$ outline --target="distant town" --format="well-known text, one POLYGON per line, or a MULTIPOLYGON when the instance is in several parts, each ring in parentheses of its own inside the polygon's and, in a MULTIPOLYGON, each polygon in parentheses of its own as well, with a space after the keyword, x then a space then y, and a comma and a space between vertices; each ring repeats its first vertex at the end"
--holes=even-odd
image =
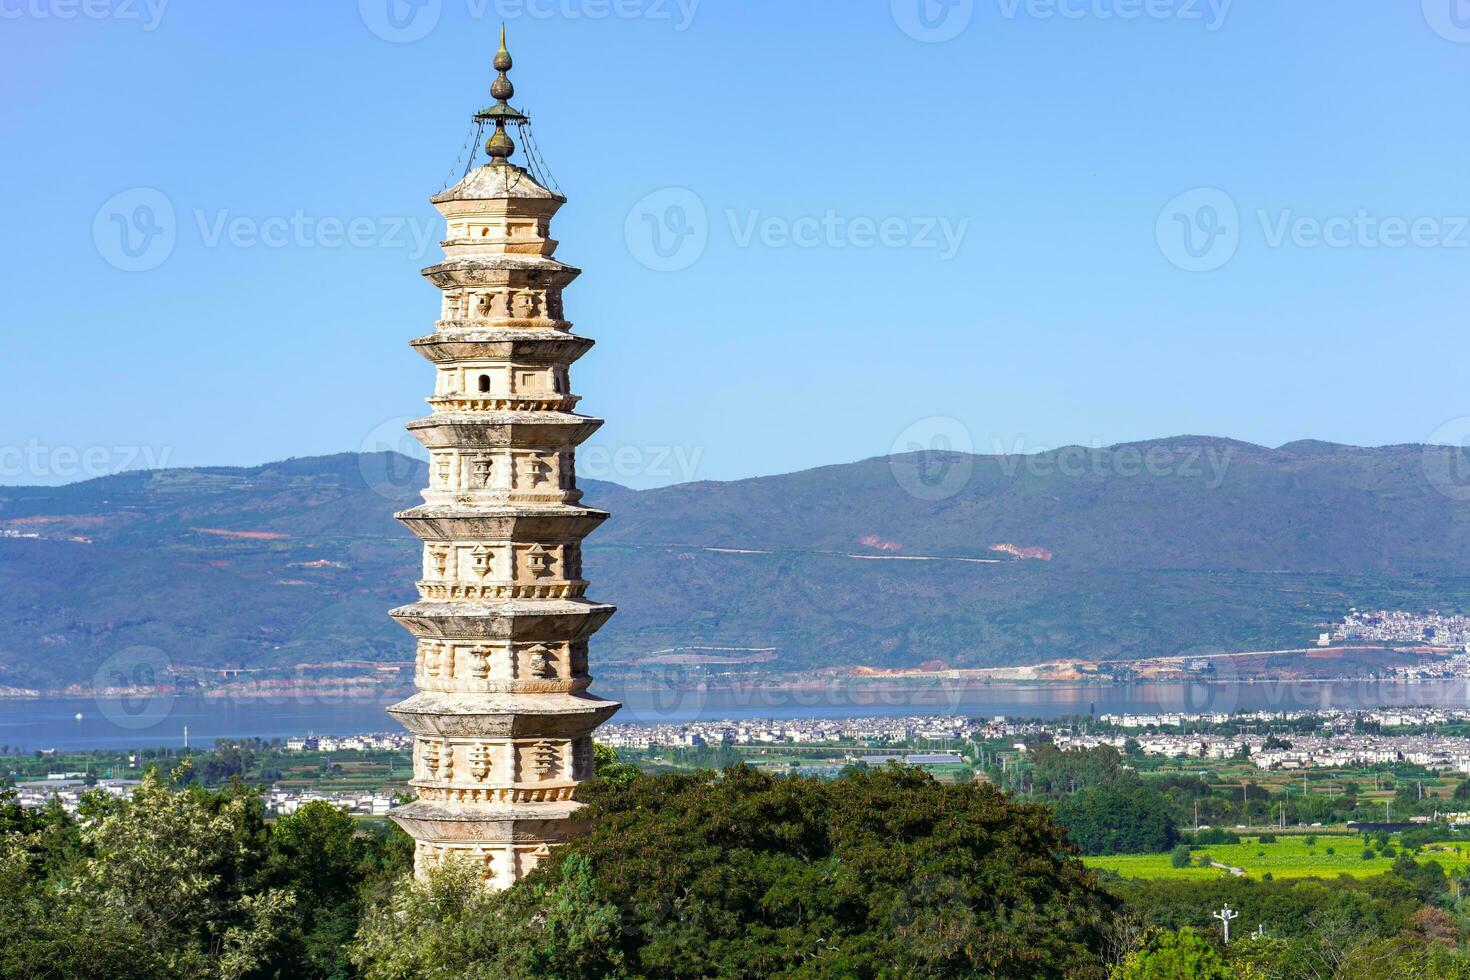
POLYGON ((1328 633, 1319 638, 1319 643, 1373 641, 1378 642, 1467 647, 1470 643, 1470 617, 1458 615, 1445 615, 1433 610, 1422 614, 1402 611, 1361 611, 1354 608, 1328 633))
MULTIPOLYGON (((1275 712, 1121 713, 1057 720, 994 717, 987 719, 942 715, 829 719, 717 719, 653 725, 611 724, 599 730, 599 741, 643 763, 662 764, 669 753, 732 750, 759 765, 787 766, 786 754, 818 758, 817 764, 788 763, 792 772, 833 776, 849 765, 912 765, 971 778, 1004 754, 1015 765, 1038 743, 1049 742, 1062 749, 1087 749, 1107 744, 1124 753, 1178 760, 1228 760, 1271 772, 1410 764, 1445 773, 1470 773, 1470 710, 1413 707, 1363 710, 1322 709, 1275 712)), ((88 789, 122 797, 137 784, 136 772, 149 761, 134 754, 120 754, 118 766, 100 775, 65 770, 14 781, 19 803, 40 808, 54 798, 74 812, 88 789), (119 779, 118 767, 133 771, 119 779)), ((347 735, 304 735, 258 744, 282 756, 317 760, 329 770, 345 755, 379 759, 394 755, 405 768, 413 739, 404 731, 347 735)), ((263 787, 267 813, 287 815, 311 800, 325 800, 352 814, 368 817, 385 816, 408 790, 405 775, 374 786, 342 791, 275 783, 263 787)), ((40 763, 61 757, 45 749, 34 756, 40 763)))

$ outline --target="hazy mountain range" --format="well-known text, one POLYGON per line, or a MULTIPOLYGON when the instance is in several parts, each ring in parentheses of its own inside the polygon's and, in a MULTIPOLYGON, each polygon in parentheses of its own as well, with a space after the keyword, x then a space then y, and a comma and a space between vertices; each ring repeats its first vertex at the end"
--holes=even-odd
MULTIPOLYGON (((709 656, 761 661, 762 670, 800 670, 833 665, 896 666, 939 660, 961 667, 1076 657, 1128 659, 1174 652, 1304 646, 1350 606, 1458 610, 1470 607, 1470 487, 1463 452, 1402 445, 1368 449, 1304 441, 1273 449, 1228 440, 1186 437, 1098 450, 1075 448, 1029 457, 912 454, 733 482, 699 482, 643 492, 586 480, 587 501, 614 513, 590 541, 584 566, 595 596, 621 608, 594 643, 594 662, 607 670, 654 657, 709 656)), ((417 543, 390 515, 414 502, 426 476, 422 463, 382 454, 299 459, 253 468, 211 468, 130 473, 57 488, 0 488, 0 683, 45 688, 90 679, 102 659, 133 646, 155 647, 180 664, 252 666, 355 660, 409 661, 412 646, 385 611, 413 598, 417 543)))

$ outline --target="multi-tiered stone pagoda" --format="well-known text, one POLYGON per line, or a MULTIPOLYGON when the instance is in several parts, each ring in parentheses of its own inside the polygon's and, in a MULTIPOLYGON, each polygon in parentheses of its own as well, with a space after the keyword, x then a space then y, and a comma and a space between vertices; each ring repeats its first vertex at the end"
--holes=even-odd
POLYGON ((528 119, 507 102, 515 93, 506 73, 512 65, 502 34, 490 107, 474 117, 481 127, 495 126, 486 148, 489 161, 431 200, 447 220, 444 260, 423 272, 443 293, 442 315, 433 334, 411 342, 437 368, 431 415, 407 426, 430 453, 430 482, 423 505, 397 515, 424 543, 420 601, 391 614, 417 638, 416 694, 388 711, 415 735, 413 801, 392 816, 416 841, 416 870, 420 876, 453 856, 480 863, 491 886, 506 887, 529 873, 550 847, 579 832, 577 789, 593 772, 592 732, 620 706, 588 694, 588 639, 615 610, 584 598, 580 542, 609 515, 580 505, 574 467, 574 450, 602 423, 575 413, 567 369, 593 345, 564 320, 562 292, 580 271, 556 260, 548 226, 565 199, 509 160, 516 148, 506 126, 524 127, 528 119))

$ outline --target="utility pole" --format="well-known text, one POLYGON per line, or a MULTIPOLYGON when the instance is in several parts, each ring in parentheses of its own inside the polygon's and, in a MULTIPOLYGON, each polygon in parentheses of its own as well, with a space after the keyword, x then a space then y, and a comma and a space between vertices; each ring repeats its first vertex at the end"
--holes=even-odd
POLYGON ((1228 946, 1230 939, 1230 925, 1231 921, 1238 917, 1239 913, 1230 909, 1227 903, 1221 911, 1213 913, 1213 917, 1222 922, 1224 937, 1224 944, 1228 946))

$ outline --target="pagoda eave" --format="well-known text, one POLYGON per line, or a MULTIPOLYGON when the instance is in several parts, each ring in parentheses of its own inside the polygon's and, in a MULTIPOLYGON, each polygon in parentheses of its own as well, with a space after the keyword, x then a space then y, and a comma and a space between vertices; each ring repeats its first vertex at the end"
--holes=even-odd
POLYGON ((523 694, 473 694, 422 691, 388 708, 388 713, 414 734, 433 738, 468 738, 579 737, 587 734, 610 718, 622 706, 618 703, 590 696, 559 693, 523 694))
POLYGON ((466 450, 508 448, 543 449, 569 449, 581 444, 602 426, 604 420, 563 412, 488 411, 476 413, 441 413, 408 423, 406 429, 428 449, 462 449, 466 450))
POLYGON ((391 818, 416 839, 435 844, 451 844, 465 842, 492 844, 522 843, 527 844, 560 843, 583 832, 587 824, 576 817, 583 805, 572 800, 530 805, 498 804, 471 806, 455 803, 418 800, 392 811, 391 818))
POLYGON ((579 359, 594 346, 594 341, 561 330, 561 326, 570 327, 565 321, 539 321, 553 326, 518 329, 484 330, 461 326, 465 321, 447 320, 438 322, 438 332, 412 340, 409 345, 430 361, 437 364, 451 364, 456 362, 500 359, 532 364, 549 364, 568 365, 579 359), (553 328, 559 332, 549 333, 553 328))
POLYGON ((524 642, 545 641, 559 639, 584 640, 598 630, 616 610, 615 606, 584 599, 554 599, 552 600, 483 602, 459 601, 452 602, 422 601, 391 610, 390 616, 414 636, 426 639, 461 640, 494 640, 524 642))
POLYGON ((425 505, 397 514, 396 518, 424 541, 454 541, 481 540, 497 542, 534 542, 549 539, 579 541, 591 533, 610 516, 608 512, 578 507, 551 507, 535 510, 523 507, 496 512, 488 508, 476 509, 425 505))

